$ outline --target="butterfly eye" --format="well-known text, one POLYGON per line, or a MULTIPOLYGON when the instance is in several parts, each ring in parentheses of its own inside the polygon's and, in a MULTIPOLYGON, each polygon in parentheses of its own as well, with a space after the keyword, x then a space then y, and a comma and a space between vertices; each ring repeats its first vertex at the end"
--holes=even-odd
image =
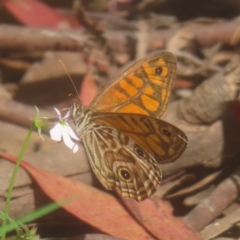
POLYGON ((162 71, 162 67, 156 67, 155 70, 155 74, 157 75, 161 75, 162 71))
POLYGON ((132 182, 132 176, 128 169, 126 168, 121 167, 121 168, 118 169, 118 175, 121 179, 122 180, 126 182, 132 182))
POLYGON ((162 130, 161 128, 162 133, 166 136, 170 138, 172 135, 170 131, 164 128, 162 130))

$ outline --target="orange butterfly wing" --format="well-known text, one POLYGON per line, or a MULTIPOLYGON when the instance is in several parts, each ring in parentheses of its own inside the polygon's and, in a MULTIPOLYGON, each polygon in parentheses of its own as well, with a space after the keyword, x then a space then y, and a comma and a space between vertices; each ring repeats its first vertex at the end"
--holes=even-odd
POLYGON ((130 113, 134 113, 156 117, 160 117, 165 110, 171 93, 173 79, 174 79, 176 71, 176 58, 172 53, 159 51, 151 54, 132 65, 121 75, 95 97, 90 106, 91 110, 95 112, 107 112, 130 113))

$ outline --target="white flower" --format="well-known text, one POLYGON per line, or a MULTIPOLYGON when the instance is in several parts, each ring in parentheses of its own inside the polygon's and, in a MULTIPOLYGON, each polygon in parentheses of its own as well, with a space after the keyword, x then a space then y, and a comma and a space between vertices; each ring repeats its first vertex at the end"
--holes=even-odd
POLYGON ((58 109, 54 108, 59 118, 59 122, 50 130, 50 135, 52 140, 57 141, 61 141, 63 138, 63 141, 67 147, 69 147, 75 154, 78 150, 78 145, 72 140, 80 141, 80 140, 76 135, 72 129, 66 121, 66 120, 69 116, 69 112, 63 117, 62 117, 60 112, 58 109))

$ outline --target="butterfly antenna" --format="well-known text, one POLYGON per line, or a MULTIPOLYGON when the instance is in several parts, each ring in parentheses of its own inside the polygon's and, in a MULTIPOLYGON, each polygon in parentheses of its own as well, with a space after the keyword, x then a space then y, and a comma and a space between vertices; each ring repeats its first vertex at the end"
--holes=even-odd
POLYGON ((79 93, 70 75, 66 68, 66 67, 62 60, 59 60, 59 61, 62 65, 66 72, 70 80, 71 81, 75 91, 77 94, 78 96, 79 94, 79 93))

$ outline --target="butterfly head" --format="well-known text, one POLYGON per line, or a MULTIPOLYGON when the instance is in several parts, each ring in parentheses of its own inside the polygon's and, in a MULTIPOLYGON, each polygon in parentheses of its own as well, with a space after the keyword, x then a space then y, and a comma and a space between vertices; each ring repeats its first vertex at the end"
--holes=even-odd
POLYGON ((76 127, 76 132, 81 135, 83 132, 89 125, 90 120, 91 116, 91 111, 89 108, 85 107, 81 104, 77 103, 74 103, 72 107, 71 107, 69 111, 70 113, 71 118, 72 118, 74 123, 76 127))

